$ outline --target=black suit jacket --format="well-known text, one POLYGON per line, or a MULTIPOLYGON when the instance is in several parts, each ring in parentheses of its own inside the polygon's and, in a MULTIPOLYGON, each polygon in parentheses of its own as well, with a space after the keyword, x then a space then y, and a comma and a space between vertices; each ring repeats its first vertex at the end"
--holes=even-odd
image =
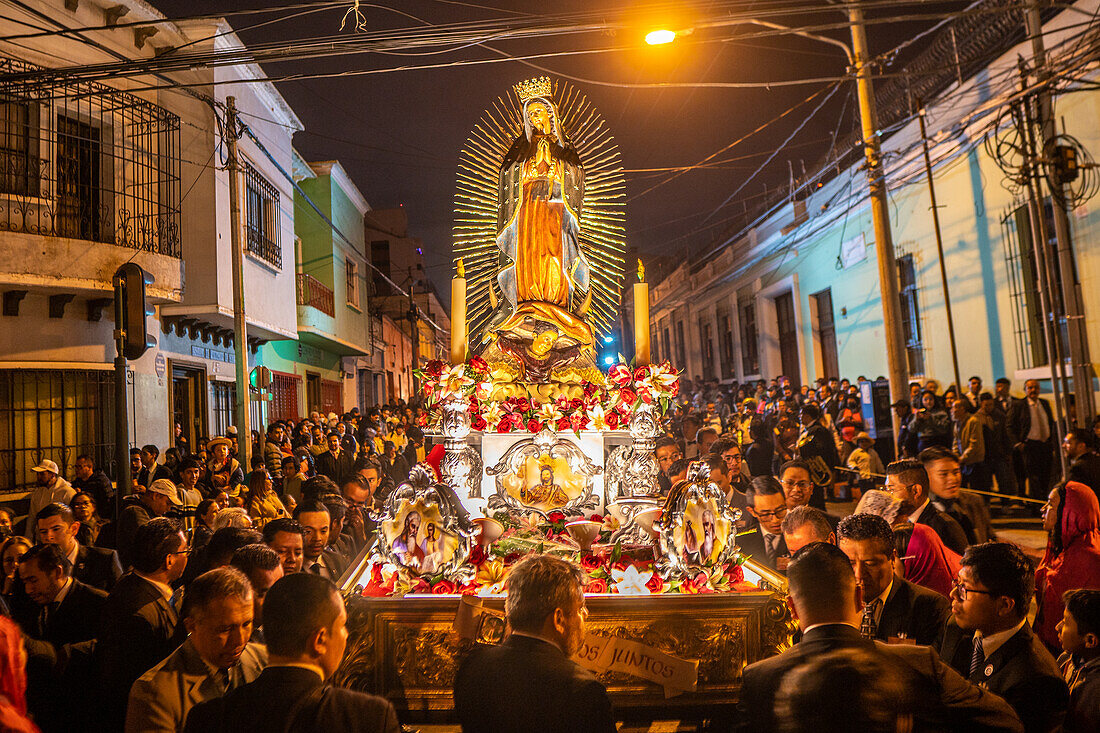
POLYGON ((162 594, 160 590, 131 571, 122 577, 108 596, 103 615, 103 631, 96 648, 96 659, 103 699, 101 705, 106 714, 105 729, 116 730, 122 727, 130 688, 135 680, 170 654, 183 640, 178 633, 184 628, 178 622, 178 611, 162 594))
POLYGON ((933 591, 924 588, 895 575, 893 581, 893 585, 883 607, 877 630, 876 638, 882 641, 900 637, 904 634, 905 638, 915 640, 918 645, 934 645, 940 640, 950 613, 950 603, 948 599, 933 591))
POLYGON ((613 733, 616 729, 610 700, 604 687, 591 673, 566 656, 557 646, 542 640, 513 634, 500 646, 476 648, 459 666, 454 683, 455 713, 465 733, 613 733))
POLYGON ((930 647, 907 645, 890 645, 863 639, 855 628, 841 624, 831 624, 810 629, 799 643, 786 652, 751 665, 743 669, 737 730, 747 733, 769 733, 776 730, 775 696, 785 675, 800 665, 826 653, 839 650, 864 650, 881 655, 881 659, 901 674, 912 699, 917 701, 913 716, 923 730, 992 731, 1020 731, 1020 725, 1004 701, 969 683, 944 663, 930 647))
POLYGON ((315 470, 320 474, 326 476, 337 483, 347 476, 351 474, 354 463, 354 455, 347 451, 341 450, 338 456, 334 456, 329 450, 316 457, 315 470))
POLYGON ((77 558, 72 571, 73 577, 83 583, 108 593, 112 590, 123 574, 118 555, 115 551, 106 549, 81 545, 78 550, 77 558))
POLYGON ((75 579, 71 588, 60 605, 46 616, 45 628, 41 624, 41 613, 42 607, 35 604, 28 606, 25 615, 19 621, 25 633, 32 638, 47 642, 57 647, 85 642, 98 637, 100 633, 102 612, 106 604, 107 594, 75 579))
POLYGON ((922 512, 916 522, 930 527, 938 534, 945 545, 959 555, 964 553, 968 544, 966 534, 962 527, 953 518, 937 509, 930 501, 922 512))
POLYGON ((311 670, 292 667, 268 667, 252 682, 230 691, 225 696, 200 703, 190 710, 184 728, 185 733, 304 733, 316 731, 361 731, 365 733, 400 733, 399 723, 392 705, 383 698, 332 686, 323 686, 320 677, 311 670))
MULTIPOLYGON (((1055 660, 1026 624, 987 659, 985 663, 969 679, 1001 697, 1010 704, 1022 720, 1026 733, 1045 733, 1059 730, 1068 706, 1068 689, 1055 660)), ((973 632, 965 631, 952 620, 947 624, 940 650, 942 658, 964 676, 968 676, 973 648, 973 632)))
POLYGON ((166 465, 155 463, 151 470, 143 467, 138 475, 138 484, 147 488, 154 481, 160 479, 165 479, 172 480, 172 472, 166 465))
POLYGON ((766 550, 766 545, 762 531, 757 524, 755 531, 751 531, 737 538, 738 543, 741 552, 773 570, 777 570, 777 558, 790 556, 784 539, 781 533, 779 542, 774 553, 769 555, 766 550))
MULTIPOLYGON (((1008 428, 1012 438, 1015 443, 1025 442, 1031 427, 1031 414, 1026 398, 1014 400, 1008 418, 1008 428)), ((1047 416, 1049 431, 1048 442, 1053 447, 1056 440, 1056 424, 1049 401, 1043 398, 1039 398, 1039 402, 1047 416)))

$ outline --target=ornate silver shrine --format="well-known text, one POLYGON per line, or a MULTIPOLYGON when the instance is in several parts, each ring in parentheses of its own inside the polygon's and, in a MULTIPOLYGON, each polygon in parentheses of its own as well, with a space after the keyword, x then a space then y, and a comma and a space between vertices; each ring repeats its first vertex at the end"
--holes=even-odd
POLYGON ((733 558, 737 552, 736 535, 736 524, 741 514, 740 510, 731 508, 723 491, 709 479, 710 469, 706 462, 696 461, 690 464, 686 480, 673 487, 665 503, 662 516, 654 526, 658 530, 659 556, 656 562, 657 570, 666 578, 690 575, 704 569, 722 565, 733 558))
POLYGON ((532 437, 520 440, 511 446, 496 464, 485 469, 485 474, 495 477, 495 493, 488 498, 488 508, 496 510, 501 510, 526 516, 533 511, 545 516, 554 511, 559 511, 568 516, 582 515, 585 510, 593 510, 599 505, 599 498, 593 491, 593 478, 601 473, 603 469, 592 462, 579 446, 547 428, 532 437), (581 478, 581 490, 578 495, 559 505, 543 506, 526 503, 509 491, 506 481, 510 477, 523 475, 528 459, 538 459, 548 457, 553 460, 564 460, 573 476, 581 478))

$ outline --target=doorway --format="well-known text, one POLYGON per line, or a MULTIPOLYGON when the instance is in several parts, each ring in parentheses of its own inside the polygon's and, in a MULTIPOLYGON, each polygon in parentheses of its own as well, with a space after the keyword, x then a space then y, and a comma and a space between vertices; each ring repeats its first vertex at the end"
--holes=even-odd
POLYGON ((326 414, 323 410, 321 376, 318 374, 306 372, 306 379, 307 413, 320 412, 323 418, 326 414))
POLYGON ((821 363, 819 364, 820 376, 826 378, 839 377, 838 351, 831 293, 831 287, 810 295, 816 310, 815 333, 815 339, 820 349, 821 363))
POLYGON ((793 293, 788 290, 774 299, 776 310, 777 330, 780 352, 782 372, 788 379, 792 387, 797 391, 801 386, 798 345, 793 293))
POLYGON ((183 436, 187 439, 189 447, 197 445, 199 437, 207 436, 207 409, 206 376, 204 369, 172 364, 171 369, 171 399, 173 418, 170 434, 174 436, 174 424, 180 425, 183 436))

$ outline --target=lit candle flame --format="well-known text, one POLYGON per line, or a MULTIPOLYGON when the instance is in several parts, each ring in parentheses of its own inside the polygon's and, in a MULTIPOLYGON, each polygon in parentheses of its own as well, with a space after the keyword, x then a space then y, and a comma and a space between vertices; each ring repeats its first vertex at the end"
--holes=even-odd
POLYGON ((637 272, 638 278, 638 282, 645 282, 645 269, 642 261, 638 258, 638 268, 637 272))
POLYGON ((465 277, 465 270, 463 260, 462 258, 459 258, 457 262, 457 275, 460 279, 465 277))

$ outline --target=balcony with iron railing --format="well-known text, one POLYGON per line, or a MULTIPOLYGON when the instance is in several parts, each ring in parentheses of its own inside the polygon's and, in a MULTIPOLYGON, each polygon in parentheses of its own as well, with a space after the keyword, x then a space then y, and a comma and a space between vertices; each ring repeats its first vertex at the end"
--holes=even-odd
POLYGON ((330 317, 335 317, 334 292, 311 275, 304 273, 297 273, 296 278, 297 304, 301 306, 309 306, 316 309, 330 317))

